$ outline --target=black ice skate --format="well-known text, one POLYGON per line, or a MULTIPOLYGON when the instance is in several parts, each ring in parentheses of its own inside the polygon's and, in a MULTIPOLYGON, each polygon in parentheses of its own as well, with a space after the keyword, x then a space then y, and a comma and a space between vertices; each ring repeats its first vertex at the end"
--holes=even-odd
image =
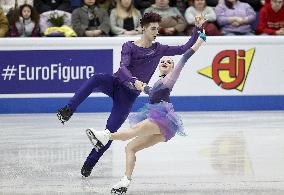
POLYGON ((68 105, 67 105, 64 107, 59 109, 57 115, 58 118, 61 122, 63 124, 69 120, 73 114, 73 112, 70 106, 68 105))
POLYGON ((86 130, 86 133, 89 139, 93 145, 95 149, 97 152, 104 146, 108 143, 110 136, 110 132, 107 130, 101 131, 97 131, 91 128, 86 130))
POLYGON ((111 193, 114 194, 120 194, 118 195, 126 193, 131 181, 131 180, 128 179, 127 176, 124 176, 121 180, 112 187, 111 193))
POLYGON ((82 176, 86 177, 90 176, 91 172, 92 172, 92 168, 90 168, 87 166, 85 165, 87 164, 84 164, 81 169, 81 172, 82 176))

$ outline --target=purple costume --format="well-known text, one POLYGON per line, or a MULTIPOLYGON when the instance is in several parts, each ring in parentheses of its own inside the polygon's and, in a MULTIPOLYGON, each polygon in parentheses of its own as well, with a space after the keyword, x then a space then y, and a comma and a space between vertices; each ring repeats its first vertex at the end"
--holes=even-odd
POLYGON ((152 88, 147 86, 144 88, 145 93, 149 95, 149 99, 150 103, 146 104, 143 108, 141 108, 137 114, 130 115, 129 119, 131 126, 132 126, 146 119, 148 119, 156 123, 159 127, 161 132, 164 136, 167 141, 174 137, 177 132, 180 135, 186 135, 185 130, 184 132, 182 122, 178 115, 176 115, 174 111, 173 106, 170 102, 170 98, 169 97, 173 87, 179 76, 181 71, 185 64, 188 59, 194 54, 194 50, 190 49, 182 56, 182 58, 174 68, 171 73, 162 78, 155 83, 152 88))
MULTIPOLYGON (((185 53, 196 41, 198 37, 198 31, 202 30, 194 27, 193 33, 189 41, 185 45, 179 46, 173 46, 163 45, 159 43, 153 43, 151 47, 147 48, 142 48, 137 46, 132 42, 127 42, 123 44, 121 54, 121 61, 119 70, 113 75, 104 74, 102 73, 96 74, 86 81, 69 101, 68 105, 75 111, 78 106, 93 92, 101 92, 107 95, 113 99, 113 107, 110 115, 107 121, 106 128, 111 132, 116 132, 121 126, 129 115, 133 104, 140 92, 133 87, 133 82, 137 79, 146 83, 148 83, 154 72, 158 64, 161 57, 166 56, 180 55, 185 53)), ((112 141, 109 141, 107 145, 97 152, 94 148, 87 158, 84 165, 90 168, 93 168, 99 159, 110 146, 112 141)))

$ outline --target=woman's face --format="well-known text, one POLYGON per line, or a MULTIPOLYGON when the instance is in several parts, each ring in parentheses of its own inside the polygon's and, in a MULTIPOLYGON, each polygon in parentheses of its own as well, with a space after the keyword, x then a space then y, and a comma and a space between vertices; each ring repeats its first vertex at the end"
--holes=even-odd
POLYGON ((30 18, 31 14, 31 9, 30 8, 26 6, 26 8, 25 6, 22 10, 22 16, 25 20, 26 19, 30 18))
POLYGON ((131 6, 132 0, 121 0, 121 5, 125 8, 127 9, 128 8, 131 6))
POLYGON ((174 64, 173 60, 169 57, 162 57, 159 63, 159 67, 160 73, 161 75, 165 75, 169 74, 172 70, 174 66, 174 64))
POLYGON ((84 4, 88 5, 86 6, 91 6, 95 4, 96 0, 84 0, 84 4))
POLYGON ((206 5, 205 0, 195 0, 194 3, 194 7, 198 9, 204 9, 206 5))

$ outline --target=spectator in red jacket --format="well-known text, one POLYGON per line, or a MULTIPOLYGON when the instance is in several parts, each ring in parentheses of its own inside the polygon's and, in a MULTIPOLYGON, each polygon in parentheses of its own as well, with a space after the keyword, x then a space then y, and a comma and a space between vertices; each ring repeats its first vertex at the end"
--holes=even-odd
POLYGON ((259 23, 257 29, 257 34, 277 35, 284 35, 284 11, 283 0, 271 0, 270 4, 267 4, 261 9, 259 19, 259 23))

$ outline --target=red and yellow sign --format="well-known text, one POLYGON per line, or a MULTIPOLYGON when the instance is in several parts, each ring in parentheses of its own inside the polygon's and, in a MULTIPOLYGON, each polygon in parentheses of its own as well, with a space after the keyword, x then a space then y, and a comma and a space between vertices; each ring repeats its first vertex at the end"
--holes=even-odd
POLYGON ((218 53, 213 60, 212 66, 207 67, 198 71, 198 73, 214 80, 215 83, 222 88, 227 90, 232 89, 236 89, 243 92, 244 85, 250 68, 253 57, 255 52, 254 48, 244 51, 246 50, 225 50, 218 53))

